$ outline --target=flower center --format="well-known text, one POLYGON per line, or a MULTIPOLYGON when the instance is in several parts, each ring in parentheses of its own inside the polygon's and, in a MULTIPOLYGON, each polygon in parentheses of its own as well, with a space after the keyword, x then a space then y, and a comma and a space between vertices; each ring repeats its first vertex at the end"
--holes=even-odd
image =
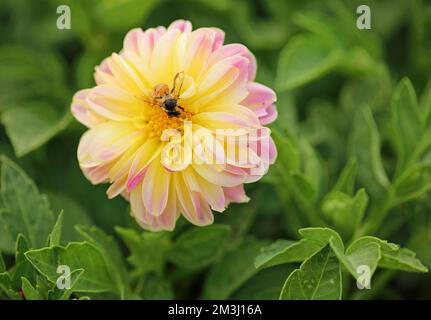
POLYGON ((183 122, 188 119, 193 115, 190 111, 187 111, 184 107, 184 110, 177 108, 179 115, 177 116, 169 116, 167 112, 161 106, 152 104, 146 103, 143 111, 141 115, 133 119, 133 123, 136 128, 142 129, 145 136, 149 138, 156 137, 160 137, 165 130, 170 129, 175 129, 182 133, 183 131, 183 122))

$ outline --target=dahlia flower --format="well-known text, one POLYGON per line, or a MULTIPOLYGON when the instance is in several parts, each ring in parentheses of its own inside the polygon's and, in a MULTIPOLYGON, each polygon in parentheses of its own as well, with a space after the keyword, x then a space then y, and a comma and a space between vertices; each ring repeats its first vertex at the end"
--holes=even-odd
POLYGON ((128 32, 124 40, 123 49, 102 61, 95 69, 95 86, 77 92, 73 98, 71 109, 74 117, 88 128, 81 139, 78 148, 78 160, 83 173, 93 184, 110 183, 107 193, 109 199, 121 195, 130 201, 132 215, 143 228, 155 231, 162 230, 173 230, 177 220, 181 214, 194 225, 203 226, 213 223, 213 211, 221 212, 232 202, 245 202, 249 200, 244 191, 244 184, 259 180, 266 173, 276 156, 276 150, 268 128, 263 127, 277 118, 275 104, 276 96, 273 90, 254 81, 256 73, 256 60, 250 51, 242 44, 224 44, 224 32, 216 28, 200 28, 193 31, 190 21, 179 20, 174 22, 167 28, 134 29, 128 32))

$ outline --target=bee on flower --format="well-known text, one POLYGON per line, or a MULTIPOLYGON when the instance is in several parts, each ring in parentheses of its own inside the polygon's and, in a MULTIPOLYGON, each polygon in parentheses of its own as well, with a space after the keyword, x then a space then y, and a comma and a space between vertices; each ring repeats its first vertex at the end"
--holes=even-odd
POLYGON ((200 28, 193 31, 190 21, 179 20, 174 22, 167 28, 133 29, 126 35, 121 53, 114 53, 95 68, 96 86, 79 91, 73 97, 71 108, 74 117, 88 128, 81 139, 78 148, 78 160, 83 173, 93 184, 110 183, 107 194, 110 199, 121 194, 130 201, 132 214, 136 220, 143 228, 154 231, 173 230, 180 214, 195 225, 202 226, 213 223, 213 211, 221 212, 232 202, 241 203, 249 200, 244 191, 244 184, 257 181, 266 173, 276 156, 276 149, 266 126, 278 117, 275 106, 276 96, 273 90, 254 81, 256 73, 256 60, 250 51, 242 44, 224 44, 224 32, 216 28, 200 28))

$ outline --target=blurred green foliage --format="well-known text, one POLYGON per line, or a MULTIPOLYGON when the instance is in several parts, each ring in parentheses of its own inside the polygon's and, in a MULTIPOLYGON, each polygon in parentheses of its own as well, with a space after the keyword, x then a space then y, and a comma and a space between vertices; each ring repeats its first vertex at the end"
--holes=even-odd
POLYGON ((58 0, 24 1, 0 0, 0 151, 1 155, 0 247, 0 298, 25 299, 113 298, 142 299, 202 298, 225 299, 300 299, 431 298, 431 276, 424 274, 431 265, 431 85, 429 81, 431 68, 431 4, 426 0, 307 1, 281 0, 98 0, 58 0), (245 205, 231 205, 226 213, 216 215, 216 225, 204 228, 193 227, 181 220, 173 233, 143 233, 130 216, 128 205, 123 199, 108 200, 105 194, 106 186, 92 186, 82 175, 75 156, 78 141, 85 128, 72 119, 69 109, 72 94, 79 89, 92 86, 94 66, 111 53, 120 50, 125 33, 131 28, 167 25, 179 18, 191 20, 194 27, 213 26, 224 29, 227 43, 242 42, 252 50, 258 61, 258 81, 277 89, 279 118, 271 127, 279 152, 277 162, 261 182, 246 187, 252 201, 245 205), (72 266, 72 289, 63 291, 55 287, 57 262, 72 266), (356 7, 365 3, 371 7, 372 30, 356 29, 356 7), (365 263, 371 267, 371 290, 358 290, 354 281, 358 266, 365 263), (62 4, 71 6, 72 30, 58 30, 56 8, 62 4), (321 275, 320 282, 313 278, 316 271, 321 275), (387 269, 418 272, 410 274, 387 269))

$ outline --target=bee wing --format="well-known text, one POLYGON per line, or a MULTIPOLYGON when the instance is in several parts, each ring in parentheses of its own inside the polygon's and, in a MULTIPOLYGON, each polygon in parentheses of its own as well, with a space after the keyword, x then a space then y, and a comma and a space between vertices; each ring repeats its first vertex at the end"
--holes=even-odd
POLYGON ((172 95, 178 99, 179 96, 181 92, 182 87, 184 80, 184 72, 182 71, 176 74, 174 78, 173 83, 172 89, 170 93, 172 95))

